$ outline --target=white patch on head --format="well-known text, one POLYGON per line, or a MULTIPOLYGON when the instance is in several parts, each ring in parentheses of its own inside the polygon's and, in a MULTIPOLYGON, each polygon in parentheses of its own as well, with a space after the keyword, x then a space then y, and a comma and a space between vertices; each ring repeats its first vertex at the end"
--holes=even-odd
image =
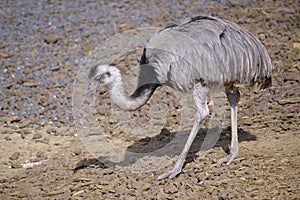
POLYGON ((89 79, 93 82, 95 82, 101 85, 107 86, 110 87, 112 86, 114 82, 121 78, 121 75, 119 69, 118 69, 114 66, 112 66, 104 64, 99 64, 101 65, 97 65, 91 68, 89 75, 89 79))

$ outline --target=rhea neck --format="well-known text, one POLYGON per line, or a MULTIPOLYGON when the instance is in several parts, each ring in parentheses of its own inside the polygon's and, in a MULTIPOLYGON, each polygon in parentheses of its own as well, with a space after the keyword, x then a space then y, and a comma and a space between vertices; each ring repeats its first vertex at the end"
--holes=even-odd
POLYGON ((125 110, 135 110, 139 108, 145 104, 152 95, 156 88, 161 85, 152 83, 145 84, 135 89, 135 91, 130 96, 125 93, 123 83, 122 76, 120 72, 121 71, 117 71, 115 75, 114 81, 109 85, 108 86, 110 94, 110 97, 113 103, 117 105, 120 109, 125 110))

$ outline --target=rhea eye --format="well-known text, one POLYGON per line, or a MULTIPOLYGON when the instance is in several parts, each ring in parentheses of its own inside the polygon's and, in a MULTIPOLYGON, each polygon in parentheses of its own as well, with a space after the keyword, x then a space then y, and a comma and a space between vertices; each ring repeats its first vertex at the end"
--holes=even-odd
POLYGON ((111 73, 109 72, 107 72, 104 74, 105 78, 106 78, 111 76, 111 73))
POLYGON ((102 82, 103 78, 103 74, 101 75, 99 75, 94 78, 95 82, 96 81, 102 82))
POLYGON ((104 82, 104 79, 108 78, 112 75, 111 74, 110 72, 106 72, 106 73, 96 76, 94 80, 99 82, 102 83, 104 82))

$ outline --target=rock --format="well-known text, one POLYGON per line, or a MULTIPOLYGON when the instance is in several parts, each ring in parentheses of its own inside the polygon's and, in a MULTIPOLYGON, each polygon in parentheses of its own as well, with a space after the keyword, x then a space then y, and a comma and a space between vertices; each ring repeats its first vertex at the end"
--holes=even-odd
POLYGON ((21 102, 18 102, 15 106, 16 109, 19 110, 23 109, 23 104, 22 106, 21 102))
POLYGON ((149 183, 145 183, 142 187, 141 189, 144 191, 149 190, 152 186, 153 185, 149 183))
POLYGON ((293 43, 293 48, 297 48, 300 49, 300 43, 296 42, 297 43, 293 43))
POLYGON ((13 163, 12 165, 11 163, 11 168, 14 169, 22 168, 23 166, 21 164, 13 163))
POLYGON ((44 137, 41 141, 42 143, 49 144, 50 140, 50 137, 44 137))
POLYGON ((104 175, 102 181, 101 185, 102 184, 106 184, 109 185, 109 183, 113 180, 113 176, 108 174, 106 175, 104 175))
POLYGON ((21 53, 18 52, 12 52, 8 53, 0 52, 0 58, 10 58, 21 53))
POLYGON ((0 134, 2 135, 10 133, 6 130, 0 130, 0 134))
POLYGON ((228 199, 229 192, 227 190, 223 190, 225 191, 222 191, 219 195, 218 199, 220 200, 224 200, 228 199))
POLYGON ((29 162, 32 163, 36 163, 41 161, 45 158, 43 157, 35 157, 37 158, 30 159, 29 162))
POLYGON ((10 106, 10 104, 6 102, 7 103, 3 103, 2 105, 2 109, 5 110, 9 108, 10 106))
POLYGON ((4 136, 4 138, 6 141, 10 141, 11 139, 12 138, 8 135, 4 136))
POLYGON ((22 119, 18 116, 9 116, 11 117, 6 117, 5 121, 6 121, 7 124, 11 124, 11 123, 20 121, 22 119))
POLYGON ((34 140, 42 138, 42 135, 39 133, 35 133, 32 138, 34 140))
MULTIPOLYGON (((0 111, 0 117, 5 117, 6 115, 6 113, 2 111, 0 111)), ((1 101, 1 100, 0 99, 0 101, 1 101)))
POLYGON ((262 33, 259 34, 259 39, 261 40, 265 40, 267 38, 266 34, 262 33))
POLYGON ((59 128, 58 135, 65 136, 70 136, 70 128, 68 127, 64 127, 60 129, 59 128))
POLYGON ((30 74, 31 73, 31 69, 29 68, 25 68, 27 69, 24 69, 23 73, 26 74, 30 74))
POLYGON ((45 131, 49 134, 52 135, 57 135, 57 132, 55 128, 49 128, 45 131))
POLYGON ((28 87, 36 87, 40 85, 40 83, 36 82, 25 82, 24 81, 23 86, 28 87))
POLYGON ((55 66, 50 69, 53 71, 59 71, 60 70, 60 66, 55 66))
POLYGON ((37 155, 35 156, 40 158, 41 157, 45 157, 45 152, 41 151, 39 151, 35 154, 37 155))
POLYGON ((141 181, 137 181, 133 183, 132 182, 132 187, 138 190, 142 187, 143 183, 141 181))
POLYGON ((115 173, 113 172, 115 171, 111 168, 107 168, 103 170, 102 171, 103 175, 107 175, 115 173))
POLYGON ((35 72, 45 68, 45 65, 43 64, 36 66, 32 68, 32 72, 35 72))
POLYGON ((11 160, 17 160, 19 158, 20 154, 19 152, 15 152, 8 158, 11 160))
POLYGON ((28 126, 28 125, 32 123, 32 121, 28 119, 24 121, 20 124, 19 123, 19 128, 23 128, 28 126))
POLYGON ((76 156, 80 155, 82 153, 82 149, 79 147, 78 147, 73 150, 73 151, 76 156))
POLYGON ((263 185, 265 181, 261 179, 257 180, 255 183, 258 185, 263 185))
POLYGON ((164 192, 164 193, 169 194, 173 194, 178 192, 178 188, 173 184, 171 184, 166 186, 165 185, 164 192))
POLYGON ((294 97, 296 98, 284 99, 279 99, 277 102, 281 105, 292 104, 296 104, 300 103, 300 98, 298 97, 294 97))

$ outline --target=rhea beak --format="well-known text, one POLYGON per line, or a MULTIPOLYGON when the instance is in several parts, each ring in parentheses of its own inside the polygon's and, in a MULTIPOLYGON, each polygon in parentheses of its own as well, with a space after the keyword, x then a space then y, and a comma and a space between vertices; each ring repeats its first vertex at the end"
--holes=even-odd
POLYGON ((87 94, 91 94, 96 88, 98 86, 98 82, 93 80, 89 82, 87 89, 87 94))

